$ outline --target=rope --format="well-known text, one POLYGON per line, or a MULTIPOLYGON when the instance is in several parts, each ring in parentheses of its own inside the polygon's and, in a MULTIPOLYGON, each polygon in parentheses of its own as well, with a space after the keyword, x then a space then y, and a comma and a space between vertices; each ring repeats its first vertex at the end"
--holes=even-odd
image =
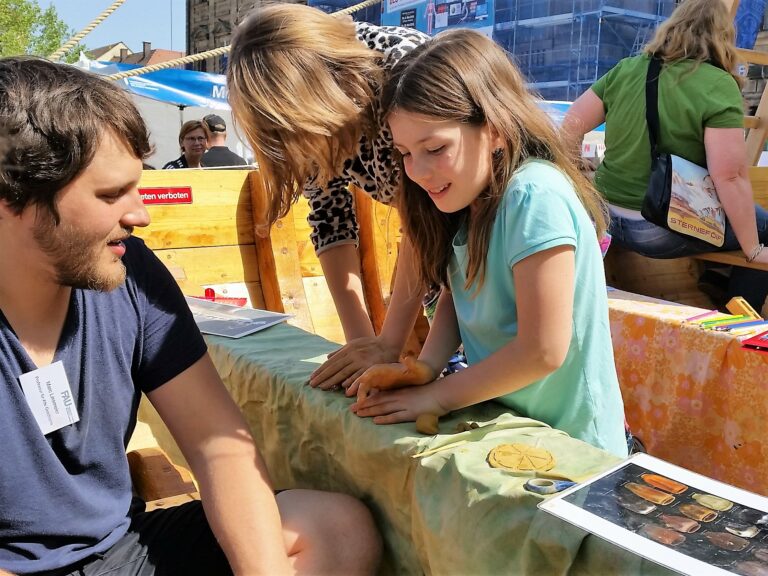
POLYGON ((87 26, 63 45, 48 58, 56 63, 67 51, 76 46, 79 41, 93 30, 97 26, 125 2, 125 0, 116 0, 110 7, 105 10, 87 26))
MULTIPOLYGON (((226 54, 230 49, 230 45, 195 54, 149 66, 134 69, 106 76, 107 79, 115 81, 134 76, 141 75, 198 61, 226 54)), ((344 16, 363 9, 380 3, 383 0, 366 0, 358 4, 333 13, 334 16, 344 16)))

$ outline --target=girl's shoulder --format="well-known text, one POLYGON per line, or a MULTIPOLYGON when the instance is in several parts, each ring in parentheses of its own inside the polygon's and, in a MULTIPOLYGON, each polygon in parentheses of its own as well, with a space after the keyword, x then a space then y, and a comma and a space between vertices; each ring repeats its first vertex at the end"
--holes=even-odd
POLYGON ((511 179, 507 187, 507 191, 531 188, 553 188, 560 189, 564 186, 569 189, 573 189, 573 185, 567 175, 555 164, 547 160, 536 158, 529 158, 522 163, 513 174, 511 179))
POLYGON ((428 35, 413 29, 394 26, 378 26, 363 22, 356 22, 357 35, 360 41, 366 44, 368 48, 381 52, 384 56, 384 69, 390 69, 406 54, 414 48, 424 43, 429 39, 428 35))

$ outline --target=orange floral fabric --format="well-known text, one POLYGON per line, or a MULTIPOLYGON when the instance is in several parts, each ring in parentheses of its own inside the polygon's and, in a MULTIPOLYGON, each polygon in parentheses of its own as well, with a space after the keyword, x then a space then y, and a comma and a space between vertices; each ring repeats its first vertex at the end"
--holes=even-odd
POLYGON ((768 354, 742 349, 740 341, 727 333, 704 330, 695 325, 682 323, 684 319, 702 313, 702 309, 652 299, 620 291, 612 291, 608 293, 612 336, 617 370, 624 400, 627 419, 634 434, 640 438, 651 454, 709 477, 764 495, 768 495, 768 428, 768 354))

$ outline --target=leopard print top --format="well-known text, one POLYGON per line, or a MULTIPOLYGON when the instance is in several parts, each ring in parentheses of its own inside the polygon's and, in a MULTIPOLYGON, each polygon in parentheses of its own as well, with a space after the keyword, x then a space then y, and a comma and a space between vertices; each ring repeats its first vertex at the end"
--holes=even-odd
MULTIPOLYGON (((311 240, 318 254, 333 246, 341 244, 358 244, 359 237, 357 220, 354 211, 353 196, 346 186, 351 183, 356 185, 377 201, 388 204, 392 201, 399 178, 399 169, 393 158, 392 138, 388 128, 383 121, 380 102, 376 100, 373 104, 374 117, 378 119, 379 131, 373 141, 363 135, 359 143, 356 157, 345 160, 343 174, 322 186, 312 179, 305 184, 303 193, 310 203, 310 212, 307 219, 312 229, 311 240)), ((377 26, 358 21, 356 25, 358 38, 370 48, 384 54, 383 69, 388 72, 409 51, 428 40, 429 36, 415 30, 391 26, 377 26)))

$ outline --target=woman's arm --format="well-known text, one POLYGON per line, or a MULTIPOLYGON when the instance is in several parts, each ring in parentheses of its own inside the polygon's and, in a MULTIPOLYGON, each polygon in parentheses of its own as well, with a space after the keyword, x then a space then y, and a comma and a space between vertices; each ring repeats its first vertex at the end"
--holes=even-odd
POLYGON ((603 101, 589 88, 569 107, 561 126, 561 136, 568 147, 580 156, 582 142, 585 134, 593 130, 605 121, 605 111, 603 101))
POLYGON ((517 294, 518 334, 512 341, 480 362, 456 373, 423 386, 380 392, 350 406, 361 417, 373 416, 376 424, 385 424, 414 420, 420 413, 433 413, 438 415, 517 391, 551 373, 561 366, 569 349, 572 332, 575 257, 573 246, 561 246, 537 253, 517 263, 512 270, 517 294))
MULTIPOLYGON (((730 224, 743 251, 747 256, 751 255, 759 244, 756 222, 753 193, 749 176, 749 168, 746 161, 746 146, 742 128, 705 128, 704 139, 708 169, 730 224)), ((768 263, 768 250, 763 250, 761 254, 756 258, 756 262, 768 263)))

